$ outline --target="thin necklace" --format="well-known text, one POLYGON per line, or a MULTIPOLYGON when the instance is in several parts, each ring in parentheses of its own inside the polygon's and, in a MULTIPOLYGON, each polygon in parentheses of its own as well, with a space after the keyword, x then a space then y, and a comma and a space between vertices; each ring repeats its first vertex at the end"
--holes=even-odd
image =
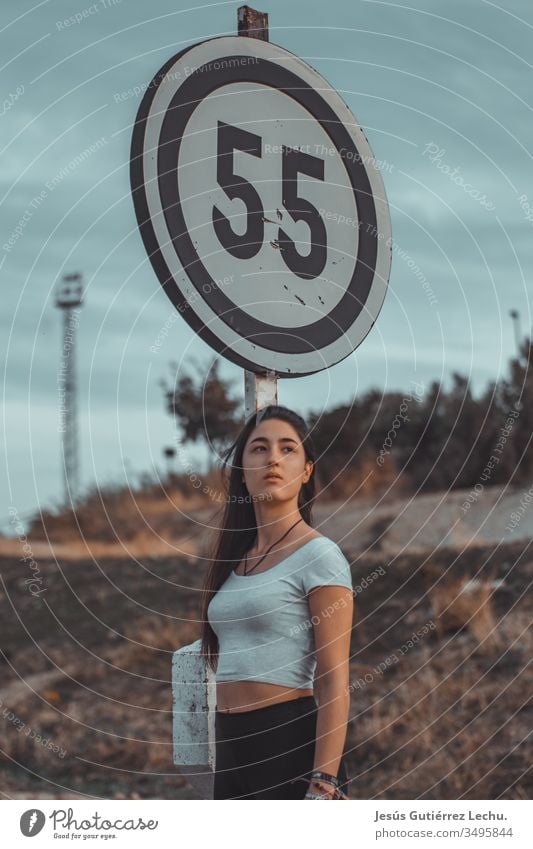
POLYGON ((244 575, 251 574, 249 573, 258 566, 267 555, 273 547, 275 545, 283 540, 287 535, 299 522, 303 521, 303 518, 300 518, 283 534, 281 538, 274 542, 256 564, 247 572, 247 551, 245 554, 244 571, 244 575))

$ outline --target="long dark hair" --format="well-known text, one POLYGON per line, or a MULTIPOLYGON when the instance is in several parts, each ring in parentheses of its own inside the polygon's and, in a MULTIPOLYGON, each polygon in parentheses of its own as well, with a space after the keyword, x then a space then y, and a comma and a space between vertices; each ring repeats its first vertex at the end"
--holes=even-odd
POLYGON ((203 624, 202 653, 213 671, 215 672, 218 659, 218 639, 207 618, 207 609, 211 599, 256 540, 257 528, 253 501, 242 479, 243 464, 242 460, 244 448, 251 433, 258 424, 269 419, 279 419, 291 425, 297 433, 303 446, 306 460, 314 462, 312 472, 307 482, 302 485, 298 497, 298 506, 300 514, 306 523, 312 527, 312 508, 315 497, 315 451, 307 424, 301 416, 288 408, 280 405, 268 405, 249 417, 235 440, 223 454, 221 470, 226 499, 222 523, 209 558, 210 562, 203 588, 201 620, 203 624))

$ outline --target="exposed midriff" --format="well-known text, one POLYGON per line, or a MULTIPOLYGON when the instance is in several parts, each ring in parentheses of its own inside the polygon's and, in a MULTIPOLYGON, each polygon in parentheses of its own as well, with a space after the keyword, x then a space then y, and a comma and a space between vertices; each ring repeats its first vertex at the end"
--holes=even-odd
POLYGON ((296 689, 266 682, 242 681, 233 681, 229 682, 219 682, 216 687, 217 699, 217 710, 225 712, 241 712, 262 708, 276 703, 306 696, 312 696, 314 693, 313 689, 296 689))

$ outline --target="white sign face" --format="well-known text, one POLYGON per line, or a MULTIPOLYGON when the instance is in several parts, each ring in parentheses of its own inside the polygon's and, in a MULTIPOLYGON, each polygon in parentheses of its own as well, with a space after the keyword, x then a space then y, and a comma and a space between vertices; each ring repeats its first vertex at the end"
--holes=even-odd
POLYGON ((138 223, 150 260, 168 296, 191 326, 219 353, 246 369, 258 372, 274 371, 279 377, 297 377, 327 368, 345 358, 360 344, 376 320, 385 295, 391 264, 390 218, 382 180, 366 138, 343 101, 320 75, 300 59, 277 45, 246 37, 221 37, 202 42, 173 57, 151 81, 140 107, 132 139, 131 182, 138 223))

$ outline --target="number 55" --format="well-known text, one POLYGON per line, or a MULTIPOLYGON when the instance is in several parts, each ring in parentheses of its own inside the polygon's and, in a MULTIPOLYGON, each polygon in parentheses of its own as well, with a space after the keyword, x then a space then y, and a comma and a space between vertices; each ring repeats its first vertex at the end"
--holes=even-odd
MULTIPOLYGON (((240 198, 246 206, 246 229, 243 235, 234 232, 227 217, 214 205, 212 216, 214 229, 220 243, 229 254, 240 259, 250 259, 260 251, 264 240, 264 209, 258 193, 249 181, 234 172, 233 151, 237 149, 260 158, 262 154, 262 140, 260 136, 218 120, 217 145, 217 181, 230 200, 240 198)), ((325 225, 315 206, 298 195, 297 177, 299 172, 323 181, 324 177, 324 161, 298 150, 282 146, 282 204, 294 222, 304 220, 310 229, 311 251, 306 255, 299 254, 291 237, 280 227, 277 240, 285 264, 297 276, 309 279, 320 275, 325 265, 327 257, 327 235, 325 225)))

